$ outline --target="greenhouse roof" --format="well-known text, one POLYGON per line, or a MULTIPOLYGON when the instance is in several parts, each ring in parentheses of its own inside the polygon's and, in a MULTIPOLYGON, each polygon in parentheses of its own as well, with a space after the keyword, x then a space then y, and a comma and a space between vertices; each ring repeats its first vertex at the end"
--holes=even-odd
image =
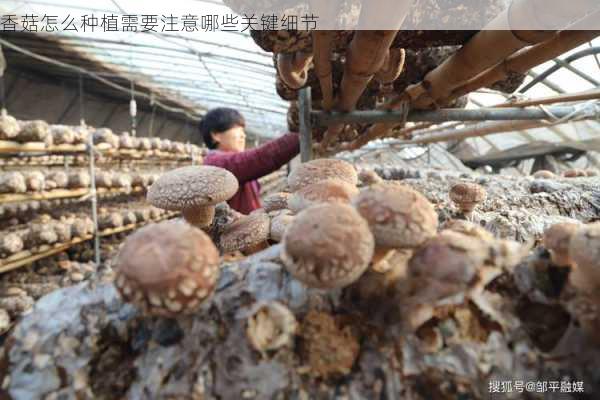
MULTIPOLYGON (((91 57, 99 63, 86 66, 108 81, 117 80, 127 90, 127 78, 147 92, 153 92, 158 100, 166 106, 180 108, 188 118, 198 119, 208 109, 219 106, 236 107, 246 116, 249 133, 267 138, 277 136, 287 129, 286 117, 288 102, 281 99, 276 92, 272 55, 259 48, 250 37, 248 29, 213 29, 205 15, 232 13, 220 0, 171 0, 166 6, 164 2, 143 2, 128 0, 96 0, 86 4, 73 0, 41 1, 19 0, 5 0, 0 8, 1 15, 17 15, 19 21, 26 15, 37 17, 38 30, 49 22, 47 16, 57 16, 56 26, 69 25, 69 18, 95 15, 98 19, 98 26, 93 32, 80 26, 77 32, 61 29, 54 33, 41 32, 37 34, 60 39, 62 43, 91 57), (143 14, 157 15, 161 26, 173 16, 179 16, 182 27, 178 32, 141 32, 106 31, 100 27, 102 16, 113 16, 124 22, 132 12, 141 16, 141 9, 143 14), (186 32, 193 22, 196 31, 186 32)), ((538 66, 533 69, 516 95, 531 98, 596 89, 600 84, 600 38, 592 42, 563 54, 561 58, 538 66)), ((521 144, 531 139, 526 132, 518 132, 513 135, 496 135, 471 140, 480 150, 480 154, 521 144)), ((469 108, 495 105, 507 101, 506 96, 490 90, 482 90, 470 95, 469 108)), ((575 128, 554 127, 555 140, 575 140, 579 137, 571 131, 575 128)), ((597 122, 586 122, 586 133, 591 129, 596 136, 599 130, 597 122)), ((2 35, 9 42, 11 35, 2 35)))

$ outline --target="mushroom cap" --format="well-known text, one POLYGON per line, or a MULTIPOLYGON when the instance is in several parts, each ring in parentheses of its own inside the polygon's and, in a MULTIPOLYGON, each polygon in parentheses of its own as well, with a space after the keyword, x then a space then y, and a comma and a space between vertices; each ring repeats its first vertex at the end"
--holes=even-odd
POLYGON ((150 314, 169 316, 192 311, 211 295, 215 287, 219 273, 219 252, 208 236, 200 230, 180 221, 167 221, 143 227, 128 237, 118 255, 116 262, 116 287, 125 300, 132 302, 150 314))
POLYGON ((268 240, 270 231, 270 217, 265 213, 255 213, 241 218, 226 226, 223 231, 220 238, 220 246, 224 253, 230 253, 236 251, 242 252, 268 240))
POLYGON ((378 246, 394 248, 412 248, 420 245, 435 234, 438 226, 438 216, 432 204, 419 192, 407 186, 393 184, 381 183, 363 189, 358 196, 354 199, 353 204, 360 214, 368 223, 378 246))
POLYGON ((373 170, 367 169, 363 169, 365 170, 361 170, 358 174, 358 178, 360 182, 361 185, 365 186, 369 186, 375 184, 382 183, 383 179, 373 170))
POLYGON ((293 192, 298 190, 307 185, 329 178, 338 179, 346 182, 352 185, 356 186, 358 182, 358 178, 357 173, 353 165, 345 161, 336 159, 316 159, 300 165, 290 173, 287 180, 289 189, 293 192))
POLYGON ((467 204, 480 203, 486 199, 486 192, 484 188, 478 184, 465 182, 461 182, 456 184, 451 187, 449 194, 450 199, 454 202, 458 204, 467 204))
POLYGON ((586 176, 590 177, 594 176, 598 176, 598 174, 599 174, 597 170, 589 168, 585 170, 586 174, 586 176))
POLYGON ((341 180, 335 179, 326 179, 308 185, 303 187, 291 195, 288 200, 288 207, 293 213, 297 213, 308 207, 321 203, 350 203, 353 198, 360 192, 355 186, 341 180))
POLYGON ((600 223, 596 222, 588 225, 581 226, 572 236, 569 245, 569 254, 576 265, 574 278, 579 278, 576 287, 593 289, 597 290, 600 289, 600 223))
POLYGON ((566 222, 554 224, 545 230, 543 236, 543 243, 545 248, 550 251, 553 262, 559 265, 567 265, 571 264, 571 259, 569 255, 569 244, 571 239, 581 226, 579 223, 566 222))
POLYGON ((172 170, 159 177, 148 189, 147 198, 152 205, 167 210, 180 210, 211 205, 230 199, 238 191, 239 183, 232 173, 222 168, 211 166, 188 166, 172 170))
POLYGON ((557 175, 552 172, 548 170, 538 170, 540 171, 536 171, 532 176, 537 179, 552 179, 557 177, 557 175))
POLYGON ((285 209, 289 206, 287 204, 290 194, 285 192, 276 193, 266 196, 263 200, 263 206, 264 210, 268 213, 276 210, 285 209))
POLYGON ((587 173, 584 171, 580 169, 572 169, 564 172, 563 175, 565 177, 573 178, 574 177, 583 177, 587 176, 587 173))
POLYGON ((309 286, 323 289, 344 287, 358 279, 368 267, 374 251, 374 239, 367 223, 351 206, 340 204, 320 204, 304 210, 296 216, 294 220, 288 227, 283 238, 281 258, 288 271, 296 278, 309 286))

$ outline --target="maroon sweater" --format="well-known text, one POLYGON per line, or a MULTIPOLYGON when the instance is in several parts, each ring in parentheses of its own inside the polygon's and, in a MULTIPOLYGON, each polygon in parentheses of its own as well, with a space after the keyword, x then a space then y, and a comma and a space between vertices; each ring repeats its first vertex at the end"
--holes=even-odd
POLYGON ((252 211, 261 207, 260 196, 260 186, 257 179, 276 171, 288 162, 299 153, 299 136, 295 133, 288 133, 259 147, 241 152, 227 152, 216 150, 209 152, 204 159, 204 164, 220 167, 228 170, 238 179, 240 186, 238 192, 227 202, 232 208, 244 214, 248 214, 252 211))

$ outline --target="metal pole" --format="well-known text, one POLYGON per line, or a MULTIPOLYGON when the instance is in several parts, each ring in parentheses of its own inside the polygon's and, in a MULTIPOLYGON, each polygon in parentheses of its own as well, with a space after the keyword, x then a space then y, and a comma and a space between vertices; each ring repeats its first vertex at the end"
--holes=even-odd
POLYGON ((306 162, 312 160, 313 156, 312 147, 312 134, 311 111, 311 87, 307 87, 299 91, 299 104, 298 102, 299 110, 300 134, 300 148, 301 162, 306 162))
POLYGON ((89 158, 89 162, 91 186, 91 195, 92 213, 92 217, 94 228, 94 257, 96 265, 99 266, 101 261, 100 252, 100 237, 98 229, 97 197, 96 187, 95 180, 96 177, 95 172, 95 155, 94 142, 93 135, 90 133, 88 142, 89 158))
MULTIPOLYGON (((550 118, 548 114, 540 108, 533 108, 504 107, 500 108, 462 109, 443 109, 432 111, 413 111, 408 116, 407 121, 418 122, 434 122, 438 123, 452 121, 500 121, 523 120, 545 120, 550 118)), ((390 123, 402 121, 402 112, 397 111, 369 110, 367 111, 355 111, 347 113, 333 112, 311 111, 310 115, 319 126, 326 126, 335 123, 390 123)), ((555 106, 546 108, 555 118, 562 118, 567 116, 580 109, 572 106, 555 106)), ((302 129, 302 108, 300 114, 301 131, 302 129)))

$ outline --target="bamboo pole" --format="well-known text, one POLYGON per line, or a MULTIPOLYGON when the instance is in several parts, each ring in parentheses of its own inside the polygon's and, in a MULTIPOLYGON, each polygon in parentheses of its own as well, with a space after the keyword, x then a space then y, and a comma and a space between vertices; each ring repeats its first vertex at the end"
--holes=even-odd
POLYGON ((444 101, 446 104, 452 100, 483 87, 490 86, 496 82, 506 78, 510 72, 520 73, 524 73, 530 69, 544 62, 559 56, 569 50, 587 42, 600 35, 600 31, 582 31, 571 30, 560 32, 551 40, 521 51, 509 57, 503 62, 484 72, 453 90, 444 101))
POLYGON ((479 137, 499 133, 509 133, 513 131, 543 127, 549 124, 543 121, 520 121, 510 120, 512 121, 490 122, 479 123, 460 129, 449 129, 427 135, 420 136, 412 140, 400 141, 396 144, 426 144, 446 141, 459 140, 475 137, 479 137))
MULTIPOLYGON (((70 198, 76 198, 85 196, 90 193, 90 189, 86 188, 79 189, 57 189, 46 192, 27 193, 19 194, 0 194, 0 204, 15 203, 30 201, 37 201, 70 198)), ((122 188, 101 188, 97 189, 97 194, 104 196, 104 195, 142 193, 146 189, 140 186, 136 186, 130 190, 122 188)))
POLYGON ((538 43, 548 39, 553 35, 554 31, 515 31, 509 28, 511 24, 511 19, 530 13, 528 0, 518 0, 496 17, 481 31, 472 38, 456 53, 447 59, 439 66, 427 74, 422 82, 408 87, 405 93, 411 99, 411 103, 414 108, 426 108, 434 104, 438 104, 439 100, 447 98, 453 90, 476 75, 495 65, 529 44, 538 43))
POLYGON ((511 107, 524 107, 544 105, 581 101, 600 99, 600 89, 594 89, 592 90, 576 93, 545 97, 541 98, 502 103, 494 106, 498 108, 511 107))

